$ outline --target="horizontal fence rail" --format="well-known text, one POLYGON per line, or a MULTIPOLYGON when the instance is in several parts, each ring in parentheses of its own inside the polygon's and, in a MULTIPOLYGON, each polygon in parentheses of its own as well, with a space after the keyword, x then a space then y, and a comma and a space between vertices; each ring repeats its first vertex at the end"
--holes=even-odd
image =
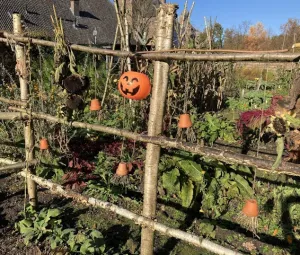
POLYGON ((79 202, 89 205, 102 208, 113 212, 135 222, 135 224, 148 227, 159 232, 168 236, 177 238, 184 241, 197 247, 203 248, 217 254, 232 255, 243 255, 240 252, 234 251, 212 242, 210 240, 202 238, 193 234, 189 233, 176 229, 168 227, 162 224, 145 217, 137 214, 108 202, 102 201, 92 197, 88 197, 80 194, 76 192, 66 190, 60 185, 26 172, 27 171, 23 171, 19 174, 30 179, 34 181, 41 186, 48 188, 51 192, 57 194, 65 196, 63 197, 71 198, 79 202))
POLYGON ((46 120, 55 123, 60 123, 71 127, 88 129, 115 135, 142 142, 151 143, 167 148, 173 148, 182 150, 221 161, 226 163, 243 165, 256 168, 257 171, 264 172, 289 175, 292 176, 300 176, 300 166, 296 164, 286 162, 282 162, 276 171, 272 169, 273 161, 254 157, 229 151, 221 150, 192 143, 177 141, 178 140, 164 137, 153 137, 135 133, 125 130, 103 126, 104 125, 90 124, 76 121, 72 122, 67 122, 66 120, 42 113, 28 112, 24 109, 13 107, 9 107, 9 109, 17 111, 24 114, 15 113, 14 120, 27 118, 31 115, 33 118, 46 120))
POLYGON ((20 169, 25 168, 28 166, 33 166, 37 164, 39 162, 36 160, 32 160, 32 161, 16 163, 7 165, 5 166, 0 167, 0 172, 9 170, 13 170, 16 171, 20 169))
MULTIPOLYGON (((299 62, 300 58, 300 54, 296 53, 241 53, 233 54, 235 53, 217 54, 202 54, 180 53, 154 52, 136 52, 136 53, 125 51, 103 49, 101 48, 91 47, 73 44, 69 47, 74 50, 90 53, 97 54, 119 57, 128 58, 126 57, 153 60, 168 61, 172 60, 191 61, 256 61, 267 62, 271 61, 290 62, 299 62)), ((4 32, 3 35, 5 37, 0 37, 0 42, 13 43, 13 42, 30 43, 50 47, 54 47, 56 43, 52 41, 48 41, 44 40, 31 38, 27 37, 18 36, 4 32)))

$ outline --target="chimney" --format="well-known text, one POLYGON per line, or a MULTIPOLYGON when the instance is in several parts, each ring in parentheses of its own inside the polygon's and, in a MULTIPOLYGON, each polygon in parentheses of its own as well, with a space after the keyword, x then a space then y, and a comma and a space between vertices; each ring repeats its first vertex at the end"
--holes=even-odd
POLYGON ((72 12, 74 16, 79 16, 79 0, 70 0, 70 6, 71 12, 72 12))

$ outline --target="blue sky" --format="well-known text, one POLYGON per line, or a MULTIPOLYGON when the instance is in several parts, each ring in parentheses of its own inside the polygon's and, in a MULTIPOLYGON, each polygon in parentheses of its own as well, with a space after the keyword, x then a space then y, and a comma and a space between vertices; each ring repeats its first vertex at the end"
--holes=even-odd
MULTIPOLYGON (((287 22, 288 18, 295 18, 300 19, 300 0, 288 0, 284 1, 280 0, 195 0, 195 6, 192 15, 192 24, 198 29, 204 29, 204 16, 211 17, 213 21, 217 16, 217 21, 225 28, 230 28, 234 26, 238 27, 244 21, 248 21, 254 24, 259 21, 263 23, 266 29, 271 29, 273 34, 277 34, 281 33, 280 26, 287 22)), ((171 1, 167 0, 168 3, 177 3, 180 8, 178 13, 181 13, 185 0, 173 0, 171 1)), ((189 8, 191 5, 193 0, 189 0, 189 8)))

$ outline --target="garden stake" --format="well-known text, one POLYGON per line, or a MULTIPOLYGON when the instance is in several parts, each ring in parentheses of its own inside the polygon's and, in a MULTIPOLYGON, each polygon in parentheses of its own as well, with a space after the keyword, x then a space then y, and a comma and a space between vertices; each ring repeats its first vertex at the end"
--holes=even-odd
MULTIPOLYGON (((150 105, 150 109, 148 125, 148 135, 153 136, 159 135, 162 131, 164 111, 167 92, 169 66, 167 62, 162 62, 156 61, 154 64, 154 72, 152 93, 150 105)), ((144 188, 143 211, 143 216, 152 219, 156 216, 157 191, 158 171, 158 167, 160 156, 160 146, 154 144, 148 143, 147 146, 144 176, 144 188)), ((174 17, 177 7, 176 5, 166 4, 162 4, 158 10, 158 17, 156 39, 156 50, 171 49, 173 38, 174 17)), ((152 255, 154 246, 154 232, 151 228, 143 227, 141 235, 141 255, 152 255)))
MULTIPOLYGON (((24 47, 17 44, 15 48, 16 48, 16 69, 19 76, 21 96, 21 102, 27 102, 28 98, 28 79, 27 81, 28 74, 26 66, 26 57, 24 47)), ((31 119, 27 120, 29 121, 24 122, 24 131, 25 145, 26 161, 30 161, 34 160, 34 137, 32 125, 33 123, 31 119)), ((29 202, 33 207, 37 207, 37 192, 36 183, 31 180, 26 178, 27 183, 27 187, 29 198, 29 202)), ((22 34, 21 15, 18 13, 13 13, 13 26, 14 34, 18 36, 22 34)), ((30 173, 28 165, 25 170, 30 173)), ((24 108, 26 107, 21 107, 24 108)))

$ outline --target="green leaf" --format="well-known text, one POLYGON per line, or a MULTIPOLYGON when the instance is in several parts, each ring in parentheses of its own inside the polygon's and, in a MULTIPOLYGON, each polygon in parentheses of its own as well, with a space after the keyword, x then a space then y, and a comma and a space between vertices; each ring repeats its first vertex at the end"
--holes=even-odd
POLYGON ((254 193, 252 188, 251 188, 249 184, 242 176, 237 174, 235 177, 235 180, 237 184, 238 189, 239 187, 240 193, 241 193, 243 197, 247 197, 249 198, 253 197, 254 193))
POLYGON ((54 250, 58 245, 59 244, 61 243, 61 239, 60 239, 57 237, 53 238, 50 238, 50 245, 52 250, 54 250))
POLYGON ((273 165, 272 168, 274 170, 276 170, 279 166, 282 160, 282 156, 284 151, 284 137, 277 137, 276 144, 276 148, 277 156, 276 160, 273 165))
POLYGON ((193 194, 194 186, 191 180, 187 180, 187 181, 183 183, 180 194, 181 200, 182 198, 182 206, 187 207, 189 207, 190 206, 193 199, 193 194))
POLYGON ((240 165, 232 165, 231 167, 232 169, 240 171, 247 174, 252 174, 251 170, 248 166, 240 165))
POLYGON ((24 219, 25 220, 21 220, 19 223, 20 228, 23 227, 31 227, 33 223, 32 220, 24 219))
POLYGON ((92 245, 91 240, 87 240, 81 245, 80 249, 80 253, 83 254, 93 254, 95 250, 95 249, 92 245))
POLYGON ((86 235, 82 233, 78 233, 76 236, 76 239, 78 243, 82 243, 85 242, 86 238, 87 239, 86 235))
POLYGON ((20 233, 25 236, 29 236, 34 235, 35 231, 34 228, 28 227, 29 228, 23 227, 21 228, 20 229, 20 233))
POLYGON ((56 209, 48 209, 46 218, 45 219, 46 222, 48 220, 49 221, 51 217, 56 217, 60 215, 61 213, 61 211, 60 210, 55 208, 56 209))
POLYGON ((233 198, 238 196, 239 194, 239 188, 238 188, 236 183, 234 183, 229 189, 227 193, 228 198, 233 198))
POLYGON ((93 239, 99 238, 103 238, 103 236, 101 232, 97 230, 92 230, 90 234, 91 237, 93 237, 93 239))
POLYGON ((185 173, 188 177, 189 176, 192 181, 198 182, 202 182, 203 181, 202 166, 193 161, 189 160, 181 160, 177 162, 178 164, 185 173))
POLYGON ((65 229, 62 231, 62 235, 66 235, 72 233, 73 232, 74 234, 75 230, 76 229, 68 228, 70 229, 65 229))
POLYGON ((35 235, 34 231, 29 233, 24 237, 24 242, 26 246, 29 244, 30 240, 32 240, 33 239, 35 235))
POLYGON ((200 223, 199 227, 202 235, 203 234, 209 236, 213 238, 215 238, 215 234, 216 234, 215 230, 215 226, 209 223, 203 222, 204 223, 200 223))
POLYGON ((163 173, 162 179, 163 187, 170 193, 174 192, 175 190, 176 184, 180 175, 179 169, 175 168, 174 169, 168 172, 163 173))
POLYGON ((67 243, 69 246, 71 251, 76 251, 77 249, 76 243, 75 236, 71 236, 67 241, 67 243))

